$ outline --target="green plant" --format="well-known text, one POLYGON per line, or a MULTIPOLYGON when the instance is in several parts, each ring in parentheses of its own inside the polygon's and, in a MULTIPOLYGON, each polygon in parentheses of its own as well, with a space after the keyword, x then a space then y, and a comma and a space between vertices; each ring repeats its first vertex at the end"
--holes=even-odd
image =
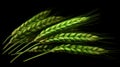
POLYGON ((41 53, 37 55, 32 57, 25 60, 24 61, 24 62, 35 58, 41 56, 50 52, 54 52, 59 51, 67 52, 75 54, 81 54, 79 53, 85 54, 89 54, 100 55, 109 51, 102 48, 90 46, 86 46, 82 44, 85 44, 87 42, 93 42, 98 41, 103 38, 101 37, 100 36, 88 33, 79 33, 73 30, 73 29, 79 27, 77 26, 82 26, 87 23, 90 22, 96 21, 99 17, 99 13, 95 14, 93 13, 97 10, 94 10, 90 12, 76 17, 71 18, 67 18, 62 16, 53 15, 55 16, 49 16, 49 14, 51 11, 52 10, 47 10, 38 14, 29 20, 24 23, 12 32, 12 34, 7 38, 3 44, 7 41, 6 40, 10 38, 9 44, 8 42, 3 49, 4 50, 3 54, 7 53, 11 55, 17 55, 10 61, 11 63, 13 62, 20 56, 27 52, 39 52, 41 53), (71 30, 71 32, 66 33, 64 32, 68 30, 71 30), (57 45, 57 43, 59 43, 62 45, 57 45))
MULTIPOLYGON (((39 21, 43 20, 44 19, 48 16, 51 11, 52 10, 47 10, 43 11, 34 16, 30 19, 28 20, 17 28, 12 32, 10 36, 9 35, 7 39, 6 37, 6 40, 2 43, 4 44, 10 37, 11 39, 8 44, 4 46, 4 48, 2 49, 4 49, 11 43, 13 43, 13 39, 15 39, 17 36, 20 38, 22 36, 18 36, 19 35, 23 33, 21 32, 25 32, 26 34, 25 30, 27 29, 31 30, 29 29, 31 24, 32 26, 33 24, 38 22, 39 21), (11 38, 11 37, 12 37, 12 38, 11 38)), ((17 39, 16 38, 16 40, 17 40, 17 39)), ((18 40, 19 40, 20 39, 18 39, 18 40)), ((26 40, 27 40, 27 39, 26 38, 26 40)), ((15 42, 16 41, 14 41, 14 42, 15 42)))

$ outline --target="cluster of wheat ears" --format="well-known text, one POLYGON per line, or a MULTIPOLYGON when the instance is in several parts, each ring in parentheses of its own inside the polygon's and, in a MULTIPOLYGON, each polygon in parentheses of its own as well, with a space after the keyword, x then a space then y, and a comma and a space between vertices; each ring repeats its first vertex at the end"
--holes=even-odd
POLYGON ((9 62, 11 63, 15 61, 16 59, 22 55, 27 52, 39 52, 39 54, 31 57, 24 60, 22 61, 25 62, 38 57, 46 54, 52 52, 63 52, 75 54, 86 54, 99 55, 109 52, 106 49, 94 46, 89 46, 83 45, 87 42, 94 42, 99 40, 103 38, 102 37, 90 33, 80 32, 75 32, 74 30, 70 31, 70 30, 75 28, 79 26, 79 27, 83 25, 85 23, 92 22, 98 19, 95 18, 98 18, 99 14, 100 13, 96 13, 95 14, 96 10, 94 10, 90 12, 86 13, 82 15, 70 18, 67 18, 63 16, 54 15, 50 15, 50 14, 52 10, 48 9, 49 10, 42 11, 28 20, 13 31, 10 36, 8 36, 6 40, 5 40, 3 44, 5 44, 9 39, 9 41, 3 48, 3 54, 15 55, 15 57, 9 62), (66 32, 67 31, 69 32, 66 32))

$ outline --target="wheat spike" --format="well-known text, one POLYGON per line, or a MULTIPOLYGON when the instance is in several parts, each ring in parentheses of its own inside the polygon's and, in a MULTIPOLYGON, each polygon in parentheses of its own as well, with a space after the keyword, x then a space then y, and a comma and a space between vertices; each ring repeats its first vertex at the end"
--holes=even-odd
POLYGON ((86 33, 62 33, 58 34, 54 36, 52 36, 43 40, 40 40, 40 43, 45 44, 55 42, 69 43, 73 43, 80 42, 78 43, 83 42, 86 41, 84 42, 91 41, 96 41, 100 39, 100 37, 98 37, 98 36, 86 33))
POLYGON ((47 45, 39 45, 37 46, 36 46, 28 51, 26 52, 44 52, 49 50, 53 48, 53 46, 47 45))
POLYGON ((94 54, 92 55, 96 54, 94 55, 99 55, 107 52, 108 51, 102 48, 90 46, 78 45, 76 45, 72 44, 74 45, 69 44, 65 45, 67 44, 62 44, 64 45, 61 45, 52 49, 52 52, 61 51, 63 51, 77 54, 81 53, 90 54, 94 54))
POLYGON ((22 27, 27 27, 28 25, 32 23, 32 24, 40 21, 41 20, 45 18, 50 14, 51 10, 46 10, 44 11, 43 11, 37 14, 31 18, 21 25, 11 33, 13 34, 11 35, 15 35, 19 30, 20 32, 20 29, 24 28, 22 27))
MULTIPOLYGON (((64 21, 52 26, 53 27, 48 27, 48 28, 44 30, 38 35, 36 37, 33 41, 34 42, 35 41, 39 41, 37 40, 41 41, 38 39, 45 39, 41 37, 43 37, 43 35, 48 35, 54 32, 55 30, 57 32, 57 30, 61 29, 60 30, 64 29, 60 27, 64 27, 65 28, 73 25, 73 23, 77 23, 81 21, 81 17, 80 18, 76 17, 78 18, 74 18, 71 20, 72 19, 65 21, 64 21), (49 28, 50 30, 50 31, 45 33, 45 34, 40 34, 43 32, 47 30, 47 32, 49 28), (70 23, 71 23, 71 24, 70 25, 70 23), (65 26, 65 24, 66 24, 66 25, 65 26), (49 32, 50 32, 50 33, 49 34, 49 32)), ((20 49, 23 49, 31 44, 28 44, 23 47, 20 49)), ((82 17, 85 21, 87 19, 84 17, 82 17), (84 19, 84 18, 85 18, 86 19, 84 19)), ((59 32, 61 31, 58 31, 58 33, 59 32)), ((31 43, 32 43, 32 42, 31 41, 31 43)))
MULTIPOLYGON (((43 11, 34 16, 30 19, 21 25, 12 32, 10 36, 7 37, 3 43, 3 44, 10 38, 16 35, 16 34, 20 34, 17 32, 22 31, 27 27, 28 27, 28 25, 35 23, 45 18, 50 14, 51 10, 46 10, 44 11, 43 11)), ((5 45, 3 49, 5 49, 11 42, 11 41, 6 45, 5 45)))
MULTIPOLYGON (((82 23, 88 22, 87 21, 92 19, 96 17, 97 16, 99 15, 97 14, 96 14, 88 17, 83 17, 79 16, 65 21, 61 22, 50 27, 49 27, 41 32, 41 33, 36 36, 36 37, 31 43, 36 41, 40 41, 40 40, 50 36, 50 35, 63 31, 72 27, 72 28, 77 26, 82 25, 82 23)), ((23 49, 31 44, 28 44, 26 45, 20 49, 23 49)))
POLYGON ((47 37, 52 36, 50 35, 55 34, 59 32, 64 31, 68 29, 76 27, 81 25, 89 20, 90 22, 90 20, 95 18, 98 14, 90 16, 87 17, 83 16, 82 17, 80 16, 69 19, 64 21, 52 26, 47 28, 47 29, 44 30, 39 34, 38 35, 34 40, 35 41, 40 40, 47 37))
MULTIPOLYGON (((34 25, 32 29, 36 29, 38 31, 37 29, 41 30, 40 29, 43 29, 44 27, 48 27, 49 25, 52 25, 52 24, 58 23, 59 21, 61 21, 62 19, 64 19, 62 16, 52 16, 52 17, 49 17, 41 21, 42 21, 35 25, 35 26, 34 25), (38 28, 36 29, 36 28, 38 28)), ((23 47, 23 48, 20 49, 21 50, 28 46, 27 45, 30 45, 28 44, 23 47)), ((15 38, 13 38, 14 40, 15 38)), ((32 42, 31 42, 32 43, 32 42)))
MULTIPOLYGON (((16 41, 14 40, 18 38, 17 37, 24 37, 29 35, 29 36, 34 33, 41 30, 42 29, 49 26, 50 25, 54 24, 62 20, 64 18, 60 16, 51 16, 47 18, 36 23, 34 23, 34 24, 23 31, 19 32, 19 35, 15 35, 12 39, 11 37, 10 43, 14 41, 16 41)), ((23 38, 19 38, 21 39, 23 38)), ((14 46, 15 46, 15 45, 14 44, 14 46)))
POLYGON ((38 57, 46 54, 52 52, 61 52, 61 51, 69 53, 78 54, 88 54, 99 55, 105 53, 107 53, 109 51, 102 48, 90 46, 77 45, 71 44, 73 45, 69 44, 62 44, 62 45, 54 47, 54 48, 45 52, 34 56, 23 61, 25 62, 38 57))
POLYGON ((60 16, 49 16, 48 18, 48 14, 52 11, 50 10, 46 10, 46 12, 44 11, 38 14, 21 25, 12 32, 10 36, 6 39, 4 43, 9 39, 11 40, 5 45, 6 46, 2 49, 6 49, 3 53, 9 52, 7 54, 16 55, 10 62, 11 63, 15 61, 16 59, 22 55, 27 52, 40 52, 39 54, 29 58, 23 61, 25 62, 38 57, 46 54, 52 52, 63 52, 75 54, 87 54, 100 55, 105 53, 109 53, 107 52, 109 51, 102 48, 90 46, 80 45, 81 44, 85 44, 80 42, 92 42, 97 41, 102 38, 100 37, 99 36, 87 33, 69 33, 63 32, 69 30, 72 28, 74 29, 76 27, 81 26, 86 23, 94 21, 100 15, 98 14, 91 14, 95 11, 92 11, 86 14, 83 14, 83 15, 68 19, 64 21, 63 22, 64 17, 60 16), (62 43, 64 44, 58 45, 47 45, 54 42, 55 43, 57 42, 62 43), (8 48, 7 48, 10 44, 14 44, 8 48), (21 44, 19 45, 17 47, 17 44, 21 44), (35 44, 32 44, 33 43, 35 44), (79 44, 76 44, 77 43, 79 44), (27 45, 24 45, 25 44, 27 45), (15 51, 16 50, 18 51, 15 51))
POLYGON ((47 27, 60 21, 64 18, 60 16, 51 16, 47 18, 33 24, 32 24, 28 27, 22 31, 17 32, 20 33, 11 38, 10 42, 11 40, 11 42, 15 39, 19 37, 19 38, 22 37, 26 36, 27 35, 31 35, 29 34, 34 33, 38 31, 42 30, 42 29, 47 27))

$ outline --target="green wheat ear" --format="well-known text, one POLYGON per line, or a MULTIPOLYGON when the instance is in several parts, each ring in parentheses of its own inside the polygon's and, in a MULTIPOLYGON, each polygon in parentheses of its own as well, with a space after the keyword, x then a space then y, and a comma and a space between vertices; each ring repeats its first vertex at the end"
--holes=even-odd
POLYGON ((54 36, 49 37, 44 40, 39 41, 41 42, 39 43, 46 44, 50 43, 48 44, 57 42, 66 43, 78 43, 82 42, 80 43, 84 42, 88 42, 93 41, 94 42, 100 39, 101 39, 101 38, 95 35, 90 34, 86 33, 62 33, 58 34, 54 36))
MULTIPOLYGON (((86 17, 88 16, 84 17, 86 16, 80 16, 67 20, 61 22, 50 27, 49 27, 41 32, 37 37, 36 35, 36 38, 31 42, 27 44, 19 50, 21 51, 22 50, 31 44, 32 42, 43 39, 50 36, 51 35, 56 33, 61 32, 68 29, 82 25, 82 24, 91 20, 92 20, 100 14, 96 14, 94 15, 86 17)), ((23 53, 15 57, 16 58, 23 54, 23 53)), ((31 48, 30 46, 29 48, 31 48)), ((24 52, 24 51, 23 50, 23 52, 24 52)))
POLYGON ((17 34, 11 38, 10 43, 13 42, 17 41, 15 40, 17 39, 21 39, 25 37, 25 36, 29 36, 34 33, 36 34, 37 32, 47 27, 60 21, 64 18, 60 16, 51 16, 47 18, 33 24, 30 24, 28 28, 27 26, 27 28, 23 30, 18 32, 18 34, 17 34))
POLYGON ((74 18, 69 19, 57 24, 50 27, 49 27, 41 32, 34 40, 35 41, 40 40, 47 37, 51 36, 52 34, 56 34, 56 33, 64 31, 69 29, 72 28, 82 25, 84 23, 94 19, 98 14, 90 16, 87 17, 83 16, 84 17, 79 16, 74 18))
MULTIPOLYGON (((55 36, 55 34, 63 31, 71 28, 79 26, 88 21, 92 20, 97 16, 99 15, 97 14, 94 15, 86 17, 82 16, 75 17, 61 22, 52 26, 49 27, 44 30, 39 34, 38 34, 34 40, 33 39, 33 43, 35 41, 39 41, 54 34, 55 36)), ((30 43, 28 43, 28 44, 21 48, 21 50, 30 45, 30 43)), ((32 43, 32 42, 31 41, 31 43, 32 43)))
POLYGON ((12 35, 18 34, 16 33, 21 29, 23 29, 23 27, 27 27, 28 25, 32 23, 33 25, 33 21, 35 23, 40 21, 41 20, 45 18, 50 14, 51 10, 47 10, 43 11, 37 14, 31 18, 21 25, 16 29, 12 32, 12 35))
POLYGON ((33 24, 29 25, 29 27, 28 27, 22 31, 17 32, 20 34, 15 35, 12 39, 11 37, 11 41, 17 38, 20 38, 31 35, 32 33, 36 33, 38 30, 40 33, 41 30, 47 27, 49 27, 49 26, 54 24, 57 23, 63 19, 63 17, 61 16, 51 16, 49 17, 44 19, 37 22, 33 24))
MULTIPOLYGON (((40 21, 30 25, 29 27, 20 32, 17 32, 20 34, 13 36, 15 37, 11 38, 10 42, 15 41, 16 38, 17 40, 17 37, 23 37, 29 36, 30 37, 32 33, 36 33, 34 35, 38 32, 36 31, 39 31, 47 27, 49 27, 49 26, 54 24, 57 23, 63 19, 65 19, 61 16, 51 16, 49 17, 44 19, 40 21)), ((21 39, 23 38, 19 38, 21 39)), ((34 40, 34 37, 33 38, 34 40)), ((16 43, 16 45, 17 45, 17 44, 16 43)), ((15 45, 14 44, 14 46, 15 46, 15 45)), ((4 53, 5 53, 5 52, 4 51, 4 53)))
POLYGON ((88 33, 77 33, 72 30, 73 29, 77 28, 78 26, 82 26, 83 24, 87 24, 88 22, 92 22, 98 19, 99 14, 93 14, 96 10, 90 12, 86 14, 83 14, 83 15, 67 19, 62 16, 55 16, 57 15, 49 16, 51 10, 45 10, 36 15, 32 18, 27 21, 14 30, 10 36, 2 43, 4 43, 9 39, 10 39, 9 43, 7 43, 3 49, 7 49, 3 52, 3 54, 7 52, 12 55, 17 55, 9 62, 11 63, 16 60, 16 59, 22 55, 27 52, 40 52, 39 54, 29 58, 23 61, 25 62, 33 59, 51 52, 63 52, 77 54, 99 55, 103 54, 108 53, 108 50, 98 47, 91 46, 79 45, 81 44, 85 44, 87 42, 94 42, 104 38, 99 37, 99 36, 88 33), (51 43, 58 43, 56 42, 61 43, 58 45, 51 45, 51 43), (71 32, 68 31, 66 34, 67 29, 68 30, 71 30, 71 32), (11 46, 8 48, 7 48, 9 45, 11 46), (14 45, 11 45, 9 44, 13 44, 14 45), (32 44, 33 43, 35 44, 32 44), (25 44, 27 45, 24 45, 25 44), (13 53, 14 52, 16 53, 13 53))
MULTIPOLYGON (((77 45, 71 44, 62 44, 62 45, 54 47, 53 49, 46 50, 46 51, 42 53, 32 57, 25 60, 23 61, 25 62, 38 57, 46 54, 52 52, 64 52, 76 54, 87 54, 98 55, 103 54, 108 52, 109 51, 102 48, 90 46, 77 45)), ((40 50, 42 50, 41 48, 40 50)))
MULTIPOLYGON (((51 10, 47 10, 43 11, 34 16, 24 23, 17 28, 12 32, 10 36, 9 35, 3 43, 4 44, 8 39, 17 34, 20 34, 17 32, 24 30, 27 26, 28 28, 28 25, 35 23, 45 18, 50 14, 51 10)), ((4 49, 9 45, 5 45, 3 49, 4 49)))

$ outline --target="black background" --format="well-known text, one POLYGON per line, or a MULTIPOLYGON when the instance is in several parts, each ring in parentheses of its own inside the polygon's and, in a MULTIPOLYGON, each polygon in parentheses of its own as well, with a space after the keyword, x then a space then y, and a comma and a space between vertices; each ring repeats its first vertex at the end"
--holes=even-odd
MULTIPOLYGON (((0 42, 1 44, 4 40, 14 29, 30 18, 34 15, 45 9, 50 8, 55 8, 55 11, 63 11, 62 15, 70 15, 68 16, 75 14, 75 15, 79 14, 78 15, 94 9, 99 8, 99 12, 101 13, 101 17, 100 22, 96 25, 89 26, 92 28, 87 27, 89 28, 88 31, 104 33, 110 34, 108 35, 115 38, 116 39, 112 40, 113 44, 108 44, 106 45, 110 47, 108 48, 114 48, 112 49, 118 50, 119 48, 118 41, 119 43, 119 25, 117 20, 118 20, 116 15, 118 15, 117 4, 116 4, 113 2, 108 1, 110 2, 103 0, 105 1, 85 1, 87 0, 81 1, 82 0, 78 1, 74 0, 69 1, 55 0, 44 0, 36 1, 32 0, 34 1, 12 1, 14 2, 8 1, 0 2, 1 6, 0 4, 0 42)), ((52 53, 41 57, 27 63, 32 64, 37 63, 34 61, 36 61, 40 64, 45 63, 56 64, 75 64, 80 65, 84 63, 84 64, 88 64, 92 65, 97 64, 116 64, 120 63, 119 58, 119 53, 117 50, 117 52, 110 54, 112 56, 117 59, 110 59, 105 57, 99 56, 101 57, 91 56, 93 57, 86 56, 65 54, 63 53, 52 54, 52 53)), ((1 55, 0 63, 4 63, 9 64, 11 57, 3 55, 1 55)), ((2 43, 1 46, 0 48, 2 49, 2 43)), ((17 64, 19 63, 14 63, 17 64)), ((2 52, 2 50, 0 51, 2 52)))

